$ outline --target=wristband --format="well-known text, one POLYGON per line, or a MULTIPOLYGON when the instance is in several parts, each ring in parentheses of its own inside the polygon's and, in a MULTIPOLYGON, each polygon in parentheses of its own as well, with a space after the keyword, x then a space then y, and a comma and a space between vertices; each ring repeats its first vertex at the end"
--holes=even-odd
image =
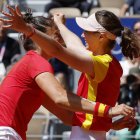
POLYGON ((105 117, 109 117, 108 112, 111 107, 107 105, 97 102, 96 103, 94 110, 94 116, 105 117))
POLYGON ((35 28, 32 26, 30 26, 32 31, 27 35, 26 34, 26 38, 31 38, 35 33, 35 28))

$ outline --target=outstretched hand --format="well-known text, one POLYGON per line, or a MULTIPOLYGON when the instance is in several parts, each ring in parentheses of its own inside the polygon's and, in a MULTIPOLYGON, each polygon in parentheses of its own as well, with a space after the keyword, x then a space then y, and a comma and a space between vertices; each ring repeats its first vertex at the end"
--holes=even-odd
POLYGON ((27 27, 26 23, 23 18, 23 16, 21 12, 22 11, 20 11, 18 6, 15 6, 15 9, 11 7, 8 5, 7 6, 8 10, 9 8, 9 13, 2 11, 2 14, 6 16, 8 19, 0 18, 0 20, 4 22, 3 28, 5 28, 9 29, 9 28, 14 30, 18 32, 22 32, 25 33, 27 27))

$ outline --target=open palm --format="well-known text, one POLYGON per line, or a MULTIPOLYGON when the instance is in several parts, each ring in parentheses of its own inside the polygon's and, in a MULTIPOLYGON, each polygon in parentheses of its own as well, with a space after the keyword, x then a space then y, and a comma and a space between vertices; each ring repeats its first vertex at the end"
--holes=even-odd
POLYGON ((24 32, 26 27, 27 27, 26 23, 23 18, 23 16, 18 7, 19 6, 15 6, 15 9, 9 6, 6 7, 8 8, 10 12, 9 13, 2 11, 2 15, 3 14, 9 19, 0 18, 0 20, 4 22, 6 24, 2 26, 4 27, 2 28, 10 28, 17 31, 18 32, 24 32))

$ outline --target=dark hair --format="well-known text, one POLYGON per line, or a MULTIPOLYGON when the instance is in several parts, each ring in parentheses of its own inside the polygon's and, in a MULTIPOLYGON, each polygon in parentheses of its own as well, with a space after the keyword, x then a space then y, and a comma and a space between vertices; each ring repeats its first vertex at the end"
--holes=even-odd
POLYGON ((133 83, 132 86, 132 90, 135 94, 137 98, 137 100, 140 100, 140 92, 139 94, 140 90, 140 81, 133 83))
POLYGON ((118 103, 121 104, 123 103, 128 105, 132 107, 135 107, 137 104, 137 100, 136 96, 128 84, 122 84, 120 87, 120 93, 118 99, 118 103))
POLYGON ((35 50, 37 49, 34 43, 31 39, 25 39, 24 44, 23 43, 24 48, 26 51, 35 50))
MULTIPOLYGON (((137 94, 135 93, 133 84, 138 82, 140 80, 134 75, 127 75, 126 79, 126 83, 121 85, 120 88, 120 94, 118 100, 119 104, 124 103, 130 106, 135 107, 137 104, 137 94)), ((138 91, 137 92, 138 94, 138 91)))
POLYGON ((47 17, 39 16, 33 17, 33 16, 32 12, 29 8, 24 15, 23 18, 25 22, 33 25, 34 27, 35 28, 43 32, 46 32, 47 28, 46 30, 46 27, 52 27, 54 24, 54 22, 52 18, 51 17, 45 18, 47 17))
POLYGON ((129 86, 130 85, 133 83, 138 81, 138 77, 132 74, 130 74, 126 76, 126 82, 129 86))
MULTIPOLYGON (((118 37, 122 37, 122 42, 121 40, 120 46, 122 47, 122 51, 123 55, 130 58, 131 59, 136 58, 140 56, 140 52, 139 43, 136 36, 129 28, 125 27, 122 26, 120 21, 118 17, 116 15, 109 11, 103 10, 99 11, 98 10, 95 14, 96 18, 100 25, 102 25, 105 29, 118 37)), ((114 46, 115 42, 115 40, 110 40, 110 45, 113 46, 114 46)))
MULTIPOLYGON (((23 18, 25 22, 30 24, 36 29, 40 31, 45 33, 46 31, 47 33, 47 27, 51 27, 55 25, 53 19, 51 17, 45 18, 47 17, 39 16, 33 17, 32 11, 29 9, 28 8, 26 12, 23 16, 23 18)), ((23 46, 26 51, 32 50, 36 50, 36 48, 32 40, 28 38, 26 38, 26 37, 23 33, 20 37, 23 42, 23 46)))

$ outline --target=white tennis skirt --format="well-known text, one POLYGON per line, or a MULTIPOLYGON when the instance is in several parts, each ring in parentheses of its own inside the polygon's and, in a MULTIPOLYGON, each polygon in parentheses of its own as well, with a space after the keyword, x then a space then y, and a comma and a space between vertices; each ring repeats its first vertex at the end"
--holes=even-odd
POLYGON ((74 126, 73 125, 72 130, 70 137, 70 140, 106 140, 106 132, 104 131, 87 131, 78 126, 74 126))
POLYGON ((22 138, 20 136, 13 128, 4 126, 0 126, 0 140, 22 140, 22 138))

